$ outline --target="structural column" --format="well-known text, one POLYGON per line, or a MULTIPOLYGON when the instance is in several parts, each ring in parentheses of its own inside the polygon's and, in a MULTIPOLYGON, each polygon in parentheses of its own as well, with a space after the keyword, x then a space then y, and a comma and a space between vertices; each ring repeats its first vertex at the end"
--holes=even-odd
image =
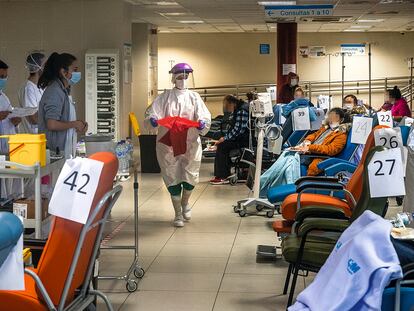
POLYGON ((278 102, 280 102, 280 96, 282 88, 288 83, 288 76, 289 72, 297 73, 297 23, 278 23, 277 26, 277 86, 278 102))

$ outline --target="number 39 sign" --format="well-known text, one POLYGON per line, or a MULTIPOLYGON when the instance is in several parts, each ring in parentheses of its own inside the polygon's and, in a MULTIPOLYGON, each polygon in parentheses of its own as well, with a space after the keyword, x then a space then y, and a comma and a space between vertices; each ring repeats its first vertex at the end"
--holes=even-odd
POLYGON ((398 147, 393 149, 388 149, 384 151, 375 153, 368 166, 370 193, 372 198, 384 197, 403 196, 405 195, 404 175, 401 151, 398 147))
POLYGON ((49 206, 49 213, 53 215, 77 222, 85 224, 88 218, 94 196, 96 191, 103 166, 103 162, 85 158, 76 158, 67 160, 58 178, 49 206))

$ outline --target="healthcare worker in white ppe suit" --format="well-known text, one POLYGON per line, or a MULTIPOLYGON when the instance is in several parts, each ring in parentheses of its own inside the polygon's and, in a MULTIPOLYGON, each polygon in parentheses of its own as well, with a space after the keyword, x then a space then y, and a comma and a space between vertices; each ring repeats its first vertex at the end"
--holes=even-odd
POLYGON ((157 143, 156 146, 157 157, 161 170, 161 174, 170 194, 175 213, 174 224, 175 227, 184 227, 184 221, 189 221, 191 218, 191 208, 189 204, 189 199, 194 188, 199 180, 199 173, 202 155, 202 151, 200 135, 205 135, 209 130, 211 123, 211 115, 199 94, 188 89, 187 85, 189 74, 193 72, 191 66, 185 63, 180 63, 171 68, 172 82, 175 87, 160 94, 148 108, 146 112, 146 121, 154 128, 158 127, 157 143), (186 150, 184 154, 174 156, 173 148, 159 141, 168 131, 167 127, 158 126, 158 121, 167 117, 179 117, 198 122, 198 128, 188 128, 186 143, 186 150))

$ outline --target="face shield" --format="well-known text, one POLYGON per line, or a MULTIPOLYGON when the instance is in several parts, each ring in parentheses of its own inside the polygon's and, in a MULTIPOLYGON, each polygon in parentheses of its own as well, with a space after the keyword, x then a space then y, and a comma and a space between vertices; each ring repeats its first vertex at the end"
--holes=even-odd
POLYGON ((193 70, 190 65, 189 65, 185 63, 179 63, 174 66, 169 72, 172 76, 171 77, 171 81, 174 87, 178 89, 183 90, 189 88, 194 88, 194 85, 193 70))
POLYGON ((194 86, 194 85, 191 73, 180 73, 176 74, 172 74, 171 81, 174 87, 175 87, 178 89, 182 90, 195 87, 194 86))

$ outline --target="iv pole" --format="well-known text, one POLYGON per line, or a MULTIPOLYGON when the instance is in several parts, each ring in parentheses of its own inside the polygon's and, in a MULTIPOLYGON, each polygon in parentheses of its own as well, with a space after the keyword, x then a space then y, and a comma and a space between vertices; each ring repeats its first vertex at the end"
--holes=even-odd
POLYGON ((369 46, 369 51, 368 55, 369 59, 369 116, 372 116, 372 65, 371 60, 372 56, 371 49, 371 43, 369 43, 368 48, 369 46))
POLYGON ((409 61, 410 65, 410 107, 412 111, 413 105, 413 75, 414 63, 414 59, 412 56, 409 61))
POLYGON ((345 70, 345 53, 343 52, 341 53, 342 61, 342 89, 341 87, 342 101, 345 95, 344 92, 345 70))

